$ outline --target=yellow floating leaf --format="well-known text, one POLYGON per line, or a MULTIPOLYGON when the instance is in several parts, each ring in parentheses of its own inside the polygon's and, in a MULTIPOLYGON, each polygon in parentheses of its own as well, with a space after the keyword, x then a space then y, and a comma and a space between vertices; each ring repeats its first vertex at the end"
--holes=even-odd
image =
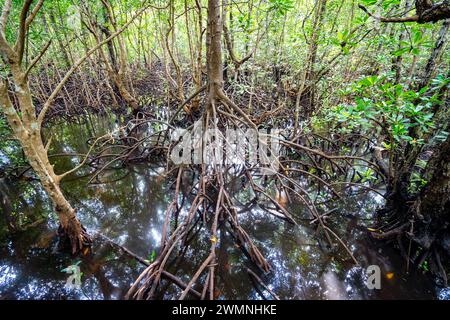
POLYGON ((218 242, 218 240, 216 236, 212 236, 210 239, 213 244, 214 242, 214 244, 218 242))
POLYGON ((379 230, 371 228, 367 228, 368 231, 373 232, 378 232, 379 230))
POLYGON ((390 272, 386 274, 386 278, 389 280, 393 279, 394 277, 394 273, 390 272))

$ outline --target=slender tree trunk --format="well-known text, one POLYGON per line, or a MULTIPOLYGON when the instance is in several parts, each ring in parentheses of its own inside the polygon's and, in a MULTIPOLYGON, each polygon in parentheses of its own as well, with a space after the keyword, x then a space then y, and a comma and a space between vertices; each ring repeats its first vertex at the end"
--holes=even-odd
POLYGON ((308 109, 309 113, 314 108, 315 102, 315 90, 311 84, 315 78, 315 67, 316 63, 318 46, 318 42, 322 27, 323 21, 325 14, 326 10, 327 0, 319 0, 318 6, 314 20, 313 32, 310 40, 309 55, 309 60, 307 66, 306 82, 308 86, 308 92, 307 97, 308 109))
MULTIPOLYGON (((400 80, 402 68, 402 62, 403 60, 402 55, 397 55, 392 61, 392 71, 394 72, 395 76, 395 83, 398 84, 400 80)), ((406 28, 407 27, 403 26, 398 39, 399 49, 403 45, 402 43, 405 37, 406 32, 406 28)), ((405 11, 407 11, 410 6, 410 1, 408 0, 405 3, 405 11)))
POLYGON ((178 62, 177 51, 175 45, 176 30, 175 19, 175 4, 173 0, 171 1, 170 10, 169 30, 166 35, 165 42, 169 56, 175 69, 177 89, 177 96, 179 101, 183 102, 185 99, 184 95, 183 80, 182 73, 179 61, 178 62), (170 38, 170 44, 168 43, 170 38))
POLYGON ((436 70, 436 66, 440 59, 445 49, 448 42, 448 33, 450 25, 450 19, 444 21, 441 28, 437 39, 434 47, 431 54, 430 58, 429 58, 421 81, 418 87, 422 88, 426 86, 429 82, 433 76, 436 70))
POLYGON ((316 62, 318 46, 318 41, 324 17, 325 16, 327 0, 318 0, 314 18, 311 36, 309 40, 308 54, 307 56, 306 63, 298 91, 295 109, 294 122, 294 128, 296 133, 299 125, 300 109, 303 104, 306 115, 310 115, 314 108, 315 90, 311 84, 315 77, 314 69, 316 62))
MULTIPOLYGON (((413 240, 423 248, 428 249, 435 243, 441 245, 450 238, 450 144, 450 136, 446 141, 439 146, 429 163, 427 167, 428 175, 430 180, 412 206, 416 219, 413 240)), ((445 248, 447 254, 450 255, 449 247, 445 248)))
POLYGON ((19 141, 28 160, 31 166, 40 180, 44 189, 53 203, 55 210, 58 215, 60 223, 60 235, 65 236, 70 242, 72 253, 76 253, 81 250, 86 246, 90 245, 91 240, 77 218, 74 210, 64 196, 60 188, 60 176, 56 175, 52 166, 49 161, 47 153, 47 149, 42 140, 41 133, 41 123, 39 123, 34 112, 35 108, 32 101, 32 97, 28 83, 18 61, 10 60, 9 62, 16 89, 16 95, 22 114, 22 118, 19 117, 9 97, 7 82, 0 82, 0 103, 3 107, 8 123, 13 130, 15 136, 19 141))
POLYGON ((218 99, 219 92, 222 88, 223 84, 223 76, 222 53, 221 41, 222 33, 222 24, 220 0, 208 0, 208 26, 207 33, 208 31, 207 42, 207 62, 209 97, 209 106, 216 103, 218 99))
MULTIPOLYGON (((107 45, 110 58, 108 59, 102 47, 99 49, 100 55, 104 61, 110 79, 116 87, 119 92, 119 94, 128 106, 132 108, 134 114, 137 114, 140 108, 137 100, 132 93, 132 85, 130 82, 127 59, 127 50, 122 35, 118 35, 115 39, 117 44, 117 48, 114 47, 114 42, 110 41, 107 45)), ((99 25, 95 20, 94 22, 87 6, 85 6, 86 13, 92 21, 87 22, 89 30, 93 35, 98 46, 101 41, 99 30, 107 38, 112 34, 107 25, 99 25)), ((112 26, 113 32, 117 32, 118 28, 112 7, 108 0, 102 0, 103 7, 103 16, 106 22, 112 26)))
MULTIPOLYGON (((65 46, 58 31, 58 26, 57 26, 55 17, 53 12, 50 12, 49 17, 50 22, 53 30, 53 32, 57 41, 59 48, 61 51, 63 58, 64 61, 67 67, 69 67, 73 64, 67 51, 67 46, 65 46)), ((47 22, 46 18, 47 17, 43 16, 44 21, 47 22)))

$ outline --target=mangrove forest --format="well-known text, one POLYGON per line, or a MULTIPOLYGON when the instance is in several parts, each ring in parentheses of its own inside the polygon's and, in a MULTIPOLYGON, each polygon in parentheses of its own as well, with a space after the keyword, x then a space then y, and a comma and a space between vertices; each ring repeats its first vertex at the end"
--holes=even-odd
MULTIPOLYGON (((370 300, 405 299, 450 300, 450 52, 449 48, 450 0, 0 0, 0 300, 370 300)), ((182 305, 173 312, 184 313, 182 305)))

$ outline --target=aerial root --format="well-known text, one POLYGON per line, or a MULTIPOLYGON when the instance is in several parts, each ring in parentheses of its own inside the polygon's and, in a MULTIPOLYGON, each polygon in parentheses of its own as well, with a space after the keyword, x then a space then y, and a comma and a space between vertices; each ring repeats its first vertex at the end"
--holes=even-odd
MULTIPOLYGON (((240 225, 237 207, 241 203, 232 197, 232 181, 245 180, 257 199, 264 199, 275 206, 275 210, 266 211, 295 225, 297 224, 296 219, 288 210, 285 203, 272 196, 265 190, 267 181, 262 184, 254 179, 255 169, 246 164, 239 170, 233 165, 203 165, 196 167, 183 165, 167 168, 171 174, 176 173, 174 198, 167 208, 161 238, 161 246, 156 260, 143 271, 130 288, 127 294, 127 299, 154 299, 162 278, 172 281, 182 290, 178 299, 185 299, 189 294, 198 299, 215 299, 216 263, 216 249, 219 242, 218 236, 219 232, 228 232, 235 240, 237 245, 262 273, 270 272, 271 266, 244 228, 240 225), (208 228, 211 242, 209 252, 198 266, 187 284, 176 277, 175 272, 170 272, 172 263, 182 258, 189 243, 189 235, 194 234, 204 227, 208 228), (184 190, 180 204, 180 191, 184 170, 198 170, 198 176, 187 195, 184 190), (188 196, 193 196, 188 212, 180 213, 188 196), (201 292, 192 288, 203 281, 201 292), (230 171, 235 172, 230 180, 230 171), (171 224, 175 220, 175 226, 171 224)), ((270 178, 278 189, 291 194, 301 201, 310 212, 312 223, 322 230, 331 246, 334 237, 343 246, 356 264, 357 260, 341 238, 326 223, 324 218, 329 217, 333 211, 327 210, 327 214, 321 214, 310 194, 296 178, 305 175, 328 189, 336 197, 340 197, 334 185, 326 182, 327 177, 340 175, 348 179, 349 173, 353 177, 356 172, 353 168, 355 162, 373 168, 375 173, 380 171, 375 164, 358 155, 346 156, 333 155, 308 144, 309 139, 303 139, 300 135, 292 140, 281 140, 281 146, 286 149, 285 153, 292 153, 310 160, 308 163, 294 158, 280 161, 280 171, 273 174, 270 178)), ((242 127, 243 123, 255 127, 255 123, 221 91, 218 98, 223 104, 224 110, 220 109, 216 101, 209 106, 201 119, 204 125, 210 125, 214 128, 242 127)), ((252 274, 253 278, 265 288, 262 282, 252 274)), ((333 141, 325 141, 333 149, 333 141)), ((364 186, 352 182, 351 187, 364 186)), ((162 133, 163 137, 169 137, 168 133, 162 133)), ((173 145, 166 148, 169 152, 173 145)), ((271 292, 272 297, 277 297, 271 292)))

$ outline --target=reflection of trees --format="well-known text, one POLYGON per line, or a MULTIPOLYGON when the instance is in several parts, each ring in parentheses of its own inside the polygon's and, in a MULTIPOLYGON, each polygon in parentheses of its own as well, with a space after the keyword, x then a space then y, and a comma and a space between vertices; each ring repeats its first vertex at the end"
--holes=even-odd
MULTIPOLYGON (((86 186, 86 179, 68 182, 64 184, 64 188, 75 203, 81 218, 88 227, 97 228, 106 232, 113 238, 120 238, 123 244, 145 255, 149 253, 154 242, 150 230, 159 230, 160 222, 158 216, 158 209, 164 208, 167 195, 163 184, 154 182, 155 178, 146 167, 129 168, 129 174, 123 179, 110 183, 86 186)), ((111 129, 111 121, 106 121, 101 117, 94 117, 88 116, 83 123, 59 126, 53 135, 52 153, 57 154, 70 152, 83 154, 87 152, 88 147, 85 142, 94 135, 100 135, 111 129)), ((62 171, 73 166, 71 157, 61 157, 53 160, 57 169, 62 171)), ((100 180, 107 181, 116 179, 124 174, 124 170, 105 171, 100 180)))
MULTIPOLYGON (((147 167, 143 166, 133 170, 123 179, 110 183, 86 186, 87 179, 79 179, 66 182, 63 186, 74 203, 83 221, 89 228, 98 229, 125 246, 147 256, 155 245, 151 230, 157 233, 162 223, 157 211, 165 207, 168 195, 163 184, 154 182, 156 177, 147 167)), ((43 289, 33 286, 34 292, 28 292, 30 297, 62 298, 65 294, 60 283, 61 277, 60 270, 70 262, 64 257, 64 265, 57 261, 61 256, 50 252, 39 250, 35 253, 30 253, 30 243, 21 239, 12 242, 15 254, 10 256, 5 254, 3 262, 19 267, 21 275, 17 282, 16 289, 9 287, 16 297, 21 298, 20 287, 33 282, 44 283, 43 289), (39 263, 46 264, 43 268, 39 263)), ((87 291, 97 298, 122 297, 130 282, 139 270, 137 266, 130 268, 128 259, 119 256, 120 261, 112 261, 108 254, 111 250, 95 248, 95 255, 85 258, 82 265, 87 278, 85 285, 87 291), (103 292, 99 295, 95 293, 98 288, 103 292), (112 279, 104 275, 114 273, 112 279)), ((53 131, 52 154, 73 153, 87 153, 86 141, 92 136, 107 129, 96 126, 97 121, 89 118, 82 123, 57 126, 53 131)), ((12 199, 17 208, 37 213, 47 212, 48 199, 39 189, 33 190, 33 183, 21 186, 12 199), (18 194, 30 195, 25 199, 18 194)), ((74 167, 71 157, 56 157, 52 159, 57 171, 74 167)), ((124 170, 106 172, 105 181, 113 180, 122 175, 124 170)), ((102 125, 110 122, 106 121, 102 125)))
POLYGON ((0 248, 0 270, 2 270, 2 276, 8 276, 8 272, 12 280, 7 283, 0 283, 0 298, 17 299, 102 299, 123 298, 130 282, 137 274, 136 266, 130 267, 131 263, 128 257, 118 254, 115 249, 102 241, 98 241, 94 249, 94 254, 81 258, 80 268, 83 273, 81 290, 68 290, 64 288, 68 276, 60 270, 76 262, 68 255, 62 254, 56 255, 52 250, 54 243, 42 239, 55 234, 43 226, 38 230, 31 230, 11 239, 8 247, 0 248), (46 246, 38 249, 39 245, 46 246))
POLYGON ((165 205, 167 196, 163 185, 159 183, 153 183, 154 179, 145 167, 136 171, 132 171, 124 179, 109 183, 91 186, 87 189, 84 183, 74 182, 66 186, 69 196, 77 198, 76 202, 79 208, 82 219, 87 226, 99 229, 112 238, 118 239, 121 244, 142 255, 148 255, 155 243, 151 231, 158 232, 162 223, 159 212, 165 205))
MULTIPOLYGON (((170 181, 161 180, 147 165, 134 165, 123 169, 105 171, 99 180, 106 183, 87 185, 89 177, 68 181, 63 186, 85 226, 99 230, 119 244, 146 258, 159 244, 160 237, 159 233, 163 224, 163 214, 174 193, 169 190, 170 181)), ((273 270, 269 275, 258 274, 264 282, 282 298, 322 298, 321 277, 332 265, 347 270, 344 259, 347 253, 321 251, 314 238, 314 230, 307 223, 305 228, 292 226, 273 219, 256 206, 240 215, 240 222, 273 266, 273 270)), ((8 263, 21 269, 21 275, 12 291, 20 297, 20 287, 27 283, 49 283, 40 290, 34 285, 36 293, 27 293, 31 296, 44 296, 53 298, 76 297, 73 293, 68 295, 62 288, 60 270, 72 261, 64 256, 62 262, 57 260, 60 256, 43 251, 29 253, 30 242, 17 239, 12 245, 16 255, 5 254, 0 264, 8 263)), ((131 262, 122 256, 118 256, 109 248, 101 243, 94 248, 94 255, 83 258, 82 268, 86 278, 84 286, 89 297, 106 299, 122 297, 139 270, 137 265, 130 267, 131 262)), ((216 297, 235 298, 260 298, 246 271, 246 267, 254 267, 234 244, 234 239, 226 230, 220 228, 218 254, 217 290, 216 297)), ((91 117, 80 124, 63 126, 54 131, 52 153, 87 153, 86 141, 93 135, 101 134, 108 128, 91 117)), ((200 225, 194 230, 199 231, 188 247, 182 248, 173 254, 174 262, 170 264, 172 273, 187 283, 190 275, 197 269, 207 255, 211 240, 200 225)), ((12 204, 21 210, 30 210, 29 215, 47 211, 48 201, 41 191, 33 192, 34 184, 26 184, 18 192, 27 196, 11 196, 12 204)), ((367 194, 338 205, 341 215, 366 211, 373 212, 377 204, 367 194)), ((349 240, 358 237, 358 233, 344 220, 333 226, 335 231, 349 240)), ((255 195, 248 189, 243 190, 237 180, 234 191, 242 205, 251 202, 255 195)), ((70 157, 53 158, 59 172, 75 166, 70 157)), ((367 261, 373 261, 372 252, 363 249, 371 245, 366 243, 356 243, 355 253, 362 258, 367 255, 367 261)), ((179 295, 178 288, 162 285, 159 297, 169 298, 173 293, 179 295)), ((303 206, 295 205, 294 209, 301 215, 303 206)), ((190 190, 192 179, 182 190, 190 190)), ((190 208, 188 196, 184 204, 185 208, 190 208)), ((200 278, 199 284, 206 279, 200 278)), ((352 220, 357 226, 357 219, 352 220)))
POLYGON ((5 218, 9 234, 13 234, 33 227, 40 223, 44 222, 46 217, 50 214, 51 208, 48 203, 48 199, 44 194, 41 188, 38 184, 28 182, 14 181, 15 184, 14 189, 7 185, 11 183, 0 179, 0 202, 1 216, 5 218))

